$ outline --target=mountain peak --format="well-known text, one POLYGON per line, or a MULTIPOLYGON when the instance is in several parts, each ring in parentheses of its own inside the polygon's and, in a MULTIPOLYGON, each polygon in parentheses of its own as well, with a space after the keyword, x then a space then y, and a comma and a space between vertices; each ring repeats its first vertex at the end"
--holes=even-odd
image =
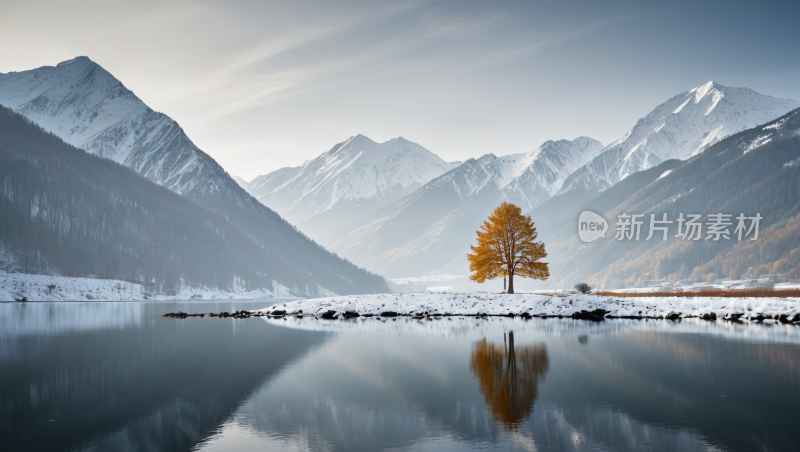
POLYGON ((590 162, 568 178, 561 191, 568 191, 574 188, 606 189, 633 173, 651 168, 666 160, 673 159, 684 160, 698 154, 730 134, 766 123, 800 106, 798 102, 788 99, 783 99, 761 94, 749 88, 723 86, 710 80, 705 84, 673 97, 658 106, 646 116, 640 119, 628 133, 606 147, 590 162))
POLYGON ((367 136, 360 134, 357 135, 352 137, 345 143, 350 145, 367 144, 377 144, 367 136))
POLYGON ((408 140, 401 136, 397 136, 399 137, 393 138, 382 144, 398 143, 399 144, 417 144, 408 140))
POLYGON ((698 100, 715 91, 723 91, 725 87, 713 81, 710 81, 705 84, 699 87, 690 90, 690 94, 691 92, 695 93, 695 98, 698 100))
POLYGON ((77 63, 94 63, 91 59, 86 56, 77 56, 77 57, 67 60, 61 62, 56 65, 56 67, 60 67, 69 65, 77 63))

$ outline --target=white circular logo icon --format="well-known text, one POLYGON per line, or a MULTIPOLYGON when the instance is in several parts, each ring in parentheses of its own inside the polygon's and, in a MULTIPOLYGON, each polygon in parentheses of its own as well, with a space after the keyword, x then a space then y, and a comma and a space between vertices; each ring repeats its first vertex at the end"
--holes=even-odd
POLYGON ((578 224, 578 230, 580 239, 584 242, 587 243, 594 241, 601 237, 604 237, 605 233, 608 229, 608 224, 604 218, 597 214, 591 211, 585 211, 580 214, 578 224))

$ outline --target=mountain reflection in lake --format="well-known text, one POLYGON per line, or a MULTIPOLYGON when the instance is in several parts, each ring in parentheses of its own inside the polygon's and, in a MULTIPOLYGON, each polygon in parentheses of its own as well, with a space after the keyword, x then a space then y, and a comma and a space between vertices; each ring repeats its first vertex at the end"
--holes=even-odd
POLYGON ((347 451, 496 449, 501 450, 797 450, 800 443, 800 328, 789 325, 745 325, 696 321, 671 322, 609 321, 598 323, 556 319, 452 318, 420 321, 408 318, 318 321, 314 319, 163 319, 159 315, 169 311, 212 312, 265 308, 271 301, 215 303, 0 303, 0 451, 162 450, 166 451, 271 450, 347 451))
POLYGON ((491 413, 496 420, 509 430, 516 430, 520 422, 527 418, 537 397, 539 380, 543 379, 549 368, 549 360, 546 343, 515 346, 513 330, 507 334, 507 342, 501 347, 493 343, 487 343, 486 338, 475 342, 470 362, 470 369, 478 380, 481 393, 484 397, 491 413))

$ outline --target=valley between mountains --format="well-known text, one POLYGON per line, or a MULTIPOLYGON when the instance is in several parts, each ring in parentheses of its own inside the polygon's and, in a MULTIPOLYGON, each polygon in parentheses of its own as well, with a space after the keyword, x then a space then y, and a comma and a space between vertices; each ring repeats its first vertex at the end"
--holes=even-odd
POLYGON ((800 279, 800 102, 709 82, 666 100, 633 125, 628 133, 608 145, 589 137, 555 137, 522 153, 508 154, 502 149, 489 149, 479 158, 447 162, 422 145, 400 136, 380 144, 363 135, 351 136, 298 167, 282 168, 247 181, 227 173, 211 156, 199 149, 171 117, 151 109, 119 80, 85 56, 51 66, 0 75, 0 183, 0 209, 7 220, 0 229, 0 268, 16 285, 5 297, 34 297, 17 274, 108 279, 135 285, 137 297, 203 294, 213 297, 238 295, 318 297, 423 290, 433 286, 500 291, 498 281, 481 286, 468 281, 467 253, 480 223, 500 202, 509 201, 529 212, 547 249, 552 278, 544 283, 520 281, 523 289, 566 288, 580 280, 611 289, 654 280, 712 281, 724 277, 767 274, 800 279), (683 212, 763 215, 757 241, 657 241, 617 242, 612 233, 588 245, 577 239, 577 214, 587 209, 602 215, 612 227, 619 214, 667 213, 672 219, 683 212))

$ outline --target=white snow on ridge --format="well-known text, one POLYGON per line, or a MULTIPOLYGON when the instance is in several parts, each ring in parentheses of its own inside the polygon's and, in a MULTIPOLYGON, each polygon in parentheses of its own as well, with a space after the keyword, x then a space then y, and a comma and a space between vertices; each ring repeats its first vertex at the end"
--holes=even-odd
POLYGON ((319 315, 330 310, 340 313, 347 311, 377 315, 389 311, 404 315, 431 314, 476 315, 480 314, 495 315, 521 314, 527 313, 533 316, 570 316, 583 310, 590 311, 601 309, 608 311, 610 316, 629 316, 666 317, 676 313, 683 317, 715 313, 720 319, 735 314, 743 314, 742 319, 750 319, 762 315, 771 317, 784 314, 792 318, 800 313, 800 298, 724 298, 720 297, 618 298, 590 295, 494 294, 478 292, 474 293, 429 293, 362 295, 291 301, 262 310, 268 312, 275 310, 284 310, 288 313, 302 312, 306 315, 319 315))
POLYGON ((327 210, 342 202, 383 199, 385 204, 399 198, 449 172, 461 169, 460 175, 452 174, 453 186, 461 196, 467 198, 483 190, 490 184, 507 191, 524 202, 529 199, 528 208, 545 200, 557 192, 568 175, 599 153, 603 146, 600 142, 587 137, 546 142, 533 151, 499 157, 491 153, 470 161, 473 167, 457 162, 447 163, 423 147, 402 138, 397 138, 379 144, 359 134, 299 167, 281 169, 255 179, 249 185, 248 189, 256 198, 290 220, 298 223, 327 210))
POLYGON ((468 198, 489 188, 503 191, 505 198, 521 205, 526 211, 558 193, 565 179, 574 171, 579 168, 603 149, 602 143, 589 137, 579 137, 573 140, 547 141, 534 150, 529 152, 498 157, 493 154, 486 154, 477 159, 471 159, 430 184, 437 184, 452 181, 453 186, 462 198, 468 198))
POLYGON ((770 142, 771 141, 771 137, 768 133, 768 135, 763 135, 756 138, 748 147, 744 152, 745 153, 749 152, 757 148, 770 142))
POLYGON ((152 110, 110 73, 86 57, 81 56, 61 63, 54 67, 48 66, 21 72, 0 73, 0 104, 10 108, 66 142, 87 152, 125 165, 157 183, 183 195, 195 190, 202 192, 218 192, 233 185, 224 172, 210 157, 195 146, 177 123, 167 116, 152 110))
POLYGON ((338 203, 362 199, 385 198, 389 201, 396 199, 451 169, 454 164, 449 164, 422 146, 400 137, 381 143, 377 143, 362 135, 357 135, 316 158, 308 161, 299 167, 281 169, 255 179, 248 186, 250 193, 266 205, 292 221, 299 222, 330 209, 338 203))
MULTIPOLYGON (((80 148, 84 147, 105 130, 126 120, 130 121, 146 112, 148 107, 108 72, 85 57, 79 57, 60 63, 55 67, 44 67, 29 71, 0 74, 0 103, 23 114, 46 130, 55 134, 68 143, 80 148)), ((128 154, 124 151, 109 157, 121 164, 125 161, 128 154)))
MULTIPOLYGON (((688 159, 731 134, 769 122, 800 106, 800 102, 788 99, 781 99, 757 93, 751 89, 722 86, 712 81, 667 100, 643 118, 623 137, 607 146, 598 156, 581 168, 564 183, 561 193, 580 187, 605 189, 636 172, 648 169, 668 159, 688 159)), ((779 123, 769 127, 780 128, 779 123)))
POLYGON ((788 162, 783 165, 785 167, 789 167, 794 166, 800 164, 800 158, 798 158, 794 160, 788 162))

